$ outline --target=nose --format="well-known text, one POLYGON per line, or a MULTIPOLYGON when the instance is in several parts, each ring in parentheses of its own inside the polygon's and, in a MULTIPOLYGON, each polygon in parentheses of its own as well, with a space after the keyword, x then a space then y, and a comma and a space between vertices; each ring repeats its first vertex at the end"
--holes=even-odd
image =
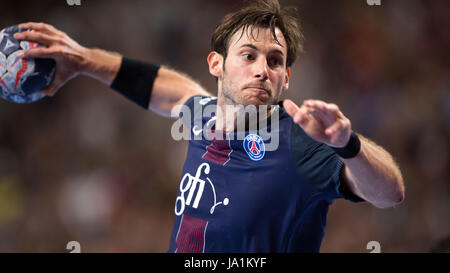
POLYGON ((265 58, 261 58, 256 62, 254 64, 255 66, 254 77, 262 81, 265 80, 267 80, 268 76, 268 64, 265 58))

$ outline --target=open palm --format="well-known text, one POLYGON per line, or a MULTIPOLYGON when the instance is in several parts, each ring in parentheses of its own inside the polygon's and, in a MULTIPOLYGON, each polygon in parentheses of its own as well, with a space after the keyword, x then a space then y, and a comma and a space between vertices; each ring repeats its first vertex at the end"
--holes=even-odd
POLYGON ((308 135, 315 140, 333 147, 344 147, 349 141, 351 133, 351 122, 346 118, 335 104, 329 104, 319 100, 305 100, 300 108, 295 103, 290 100, 284 100, 283 105, 287 112, 293 119, 294 123, 298 124, 305 132, 308 135))

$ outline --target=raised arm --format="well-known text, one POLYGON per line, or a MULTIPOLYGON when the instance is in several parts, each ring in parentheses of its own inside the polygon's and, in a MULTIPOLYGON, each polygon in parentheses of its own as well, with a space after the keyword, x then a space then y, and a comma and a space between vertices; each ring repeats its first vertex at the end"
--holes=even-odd
POLYGON ((305 132, 312 138, 318 141, 333 147, 337 153, 342 159, 345 165, 345 170, 343 174, 343 183, 350 191, 379 208, 385 208, 394 206, 402 202, 404 198, 404 185, 401 172, 389 153, 381 147, 360 135, 352 134, 350 120, 346 118, 336 105, 316 100, 306 100, 300 108, 290 100, 285 100, 284 105, 285 109, 292 117, 295 123, 302 127, 305 132))
POLYGON ((56 72, 53 80, 50 85, 41 92, 51 97, 69 80, 81 74, 87 75, 100 81, 126 95, 131 92, 139 92, 133 96, 139 97, 140 101, 139 105, 152 110, 157 113, 164 116, 170 116, 172 109, 175 105, 182 104, 190 97, 197 94, 210 95, 202 86, 183 73, 164 67, 156 67, 148 63, 136 61, 126 58, 117 53, 109 52, 99 49, 92 49, 83 47, 63 32, 48 24, 31 22, 18 25, 20 29, 31 29, 36 31, 31 32, 25 31, 14 35, 15 39, 34 42, 46 46, 45 48, 36 48, 25 51, 23 57, 50 58, 56 60, 56 72), (128 81, 129 75, 134 76, 139 75, 139 81, 128 81), (150 79, 152 70, 155 74, 154 79, 150 79))

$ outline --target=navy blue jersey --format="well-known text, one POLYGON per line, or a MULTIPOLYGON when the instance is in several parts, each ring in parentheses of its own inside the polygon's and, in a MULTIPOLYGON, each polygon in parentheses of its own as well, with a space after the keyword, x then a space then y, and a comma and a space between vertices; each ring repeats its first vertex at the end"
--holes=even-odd
MULTIPOLYGON (((325 228, 328 208, 335 198, 345 198, 355 202, 363 200, 353 194, 342 189, 340 179, 343 163, 331 148, 310 138, 292 119, 279 104, 278 110, 279 145, 277 149, 272 151, 264 150, 264 141, 257 135, 248 132, 245 139, 238 140, 235 132, 225 133, 226 139, 191 139, 202 131, 203 126, 215 120, 215 113, 205 116, 201 115, 200 120, 192 118, 187 126, 190 130, 191 137, 175 204, 175 221, 168 252, 319 252, 325 228)), ((217 98, 196 96, 189 99, 185 105, 189 107, 194 118, 194 111, 210 105, 216 106, 217 98), (200 97, 202 102, 194 108, 194 103, 198 103, 200 97)), ((274 124, 268 124, 269 129, 274 124)))

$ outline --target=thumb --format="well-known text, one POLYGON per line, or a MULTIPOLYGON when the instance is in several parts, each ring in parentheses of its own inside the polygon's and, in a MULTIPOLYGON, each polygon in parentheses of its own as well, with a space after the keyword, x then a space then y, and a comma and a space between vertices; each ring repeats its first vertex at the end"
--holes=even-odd
POLYGON ((45 88, 38 92, 39 94, 43 94, 47 96, 54 96, 56 92, 60 89, 63 84, 63 82, 57 78, 55 77, 53 81, 45 88))
POLYGON ((298 106, 292 101, 288 99, 287 99, 283 101, 283 106, 288 114, 292 117, 294 118, 297 112, 300 110, 298 106))

